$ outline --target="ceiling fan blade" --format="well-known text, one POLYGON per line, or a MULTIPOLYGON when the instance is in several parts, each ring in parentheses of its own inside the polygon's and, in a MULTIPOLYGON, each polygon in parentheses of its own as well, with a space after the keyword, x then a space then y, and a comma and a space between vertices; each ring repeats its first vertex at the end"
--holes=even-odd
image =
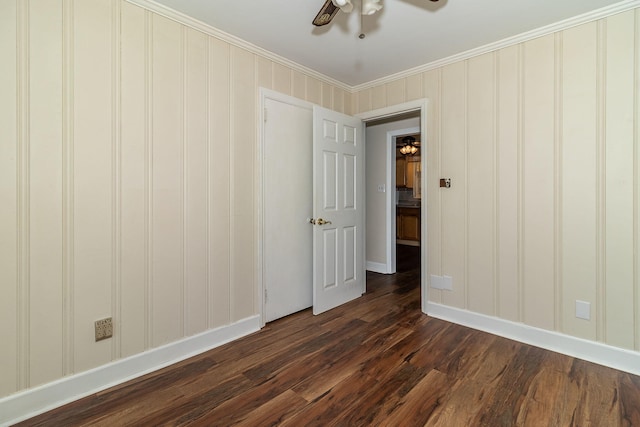
POLYGON ((313 21, 313 25, 318 26, 322 26, 330 23, 333 18, 340 9, 332 3, 332 0, 326 0, 324 4, 316 16, 313 21))

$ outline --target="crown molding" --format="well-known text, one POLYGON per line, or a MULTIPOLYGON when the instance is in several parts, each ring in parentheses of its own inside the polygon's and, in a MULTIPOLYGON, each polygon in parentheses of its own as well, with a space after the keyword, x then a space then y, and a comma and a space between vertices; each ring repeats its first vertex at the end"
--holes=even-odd
POLYGON ((266 58, 324 82, 332 85, 351 93, 353 92, 352 87, 342 82, 267 50, 246 41, 238 37, 218 29, 210 25, 160 4, 152 0, 124 0, 130 3, 191 28, 213 37, 217 38, 230 44, 266 58))
POLYGON ((540 37, 640 7, 640 0, 626 0, 542 27, 492 43, 396 73, 358 85, 350 86, 340 81, 248 42, 240 38, 211 26, 189 16, 157 3, 153 0, 124 0, 128 2, 189 27, 266 58, 324 82, 335 86, 351 94, 400 79, 435 69, 454 63, 531 40, 540 37))
POLYGON ((465 60, 487 53, 501 49, 557 32, 623 12, 640 7, 640 0, 623 0, 621 2, 579 15, 542 27, 526 32, 492 43, 409 69, 374 80, 358 85, 350 87, 352 93, 367 89, 438 68, 457 62, 465 60))

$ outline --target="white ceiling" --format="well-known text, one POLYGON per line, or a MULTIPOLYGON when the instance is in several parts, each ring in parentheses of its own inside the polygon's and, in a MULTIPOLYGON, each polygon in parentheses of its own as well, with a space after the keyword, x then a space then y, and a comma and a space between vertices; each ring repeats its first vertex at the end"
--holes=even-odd
MULTIPOLYGON (((384 8, 374 15, 363 17, 366 38, 359 39, 360 28, 358 12, 347 14, 338 12, 332 23, 323 27, 315 27, 311 23, 325 0, 154 0, 161 4, 351 86, 355 86, 411 68, 419 66, 607 6, 631 1, 607 0, 441 0, 437 3, 426 0, 383 0, 384 8)), ((359 0, 353 0, 355 7, 359 8, 359 0)))

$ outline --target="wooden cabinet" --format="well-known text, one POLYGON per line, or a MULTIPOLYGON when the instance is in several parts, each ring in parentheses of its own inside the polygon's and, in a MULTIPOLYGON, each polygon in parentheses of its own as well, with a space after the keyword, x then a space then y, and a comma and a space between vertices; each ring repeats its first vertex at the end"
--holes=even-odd
POLYGON ((407 163, 405 159, 402 157, 396 159, 396 187, 402 187, 402 188, 406 187, 406 167, 407 163))
POLYGON ((410 162, 406 157, 398 157, 396 160, 396 187, 403 188, 414 188, 414 179, 417 168, 419 164, 419 158, 412 158, 410 162))
POLYGON ((408 161, 406 167, 406 180, 405 180, 407 189, 408 188, 413 188, 414 186, 414 182, 415 174, 417 166, 420 163, 413 161, 408 161))
POLYGON ((402 240, 420 241, 421 230, 420 215, 420 208, 415 208, 397 207, 397 239, 402 240))

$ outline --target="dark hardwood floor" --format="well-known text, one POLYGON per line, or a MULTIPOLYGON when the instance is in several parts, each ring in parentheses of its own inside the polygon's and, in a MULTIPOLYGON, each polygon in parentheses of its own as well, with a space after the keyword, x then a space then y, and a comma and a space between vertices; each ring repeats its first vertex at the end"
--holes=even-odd
POLYGON ((398 273, 394 275, 368 274, 367 293, 360 299, 316 317, 306 310, 268 324, 262 331, 164 369, 80 400, 27 421, 22 424, 60 426, 89 425, 118 426, 122 425, 267 426, 423 426, 640 426, 640 377, 632 375, 428 317, 420 312, 419 287, 419 263, 410 262, 420 249, 403 247, 398 252, 398 273))

